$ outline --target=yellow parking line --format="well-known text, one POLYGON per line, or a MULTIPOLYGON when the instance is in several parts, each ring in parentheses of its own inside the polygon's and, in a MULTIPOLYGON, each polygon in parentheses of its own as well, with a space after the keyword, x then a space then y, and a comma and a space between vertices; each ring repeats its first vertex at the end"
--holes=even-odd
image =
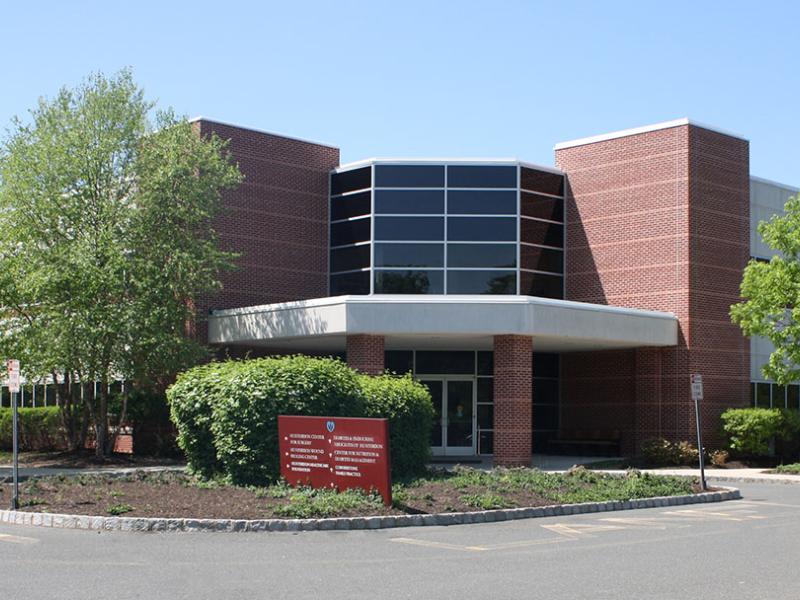
POLYGON ((478 552, 487 550, 488 548, 480 546, 470 546, 451 544, 440 542, 409 538, 390 538, 390 541, 398 543, 428 547, 473 552, 478 552))
POLYGON ((7 534, 0 534, 0 542, 4 542, 22 544, 29 544, 36 543, 39 541, 38 539, 26 537, 7 534))

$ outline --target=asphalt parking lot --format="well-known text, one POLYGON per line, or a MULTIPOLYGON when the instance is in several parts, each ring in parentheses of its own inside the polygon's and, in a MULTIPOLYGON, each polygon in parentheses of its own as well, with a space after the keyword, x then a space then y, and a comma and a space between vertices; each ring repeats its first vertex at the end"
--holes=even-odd
POLYGON ((3 599, 156 598, 416 598, 678 599, 800 599, 800 485, 738 484, 745 499, 731 502, 448 527, 402 528, 376 531, 224 534, 195 533, 151 534, 102 533, 0 525, 0 562, 3 599))

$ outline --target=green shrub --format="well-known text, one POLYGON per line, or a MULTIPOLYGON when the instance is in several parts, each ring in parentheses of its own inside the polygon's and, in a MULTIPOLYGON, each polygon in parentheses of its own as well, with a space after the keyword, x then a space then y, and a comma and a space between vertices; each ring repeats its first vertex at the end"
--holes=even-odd
POLYGON ((430 432, 434 413, 429 392, 426 387, 407 376, 399 377, 386 375, 374 377, 359 374, 337 359, 290 356, 206 364, 181 374, 167 392, 172 419, 178 431, 177 442, 183 450, 192 471, 207 479, 223 475, 236 484, 259 485, 278 479, 279 473, 277 415, 342 416, 384 418, 389 419, 391 465, 394 477, 403 477, 422 472, 429 458, 430 432))
POLYGON ((211 478, 216 473, 221 471, 221 464, 217 457, 211 426, 213 415, 212 405, 220 399, 225 380, 239 363, 226 362, 224 363, 211 363, 193 368, 179 375, 176 381, 167 391, 171 418, 177 429, 177 443, 184 453, 192 471, 205 478, 211 478))
POLYGON ((362 394, 357 373, 338 360, 291 356, 214 363, 192 369, 182 374, 168 391, 172 417, 178 429, 178 442, 193 470, 204 477, 211 477, 216 473, 224 473, 236 484, 261 484, 276 479, 279 475, 277 415, 363 416, 362 394))
POLYGON ((674 442, 664 439, 653 439, 645 441, 642 445, 641 450, 643 458, 650 464, 654 466, 690 466, 698 463, 699 457, 699 452, 690 442, 686 441, 674 442))
POLYGON ((400 377, 389 375, 374 377, 361 375, 359 379, 365 402, 364 416, 389 419, 390 445, 390 453, 393 476, 399 478, 422 473, 430 457, 430 436, 434 413, 431 397, 427 388, 408 375, 400 377))
POLYGON ((728 438, 730 449, 741 455, 750 456, 766 456, 770 454, 770 445, 773 440, 791 435, 791 425, 787 419, 786 412, 779 409, 753 408, 729 409, 723 412, 721 416, 724 431, 728 438))
MULTIPOLYGON (((41 407, 31 408, 18 408, 19 420, 19 442, 21 451, 39 451, 64 450, 67 446, 58 407, 41 407)), ((0 450, 12 451, 13 441, 12 409, 8 408, 0 408, 0 450)))

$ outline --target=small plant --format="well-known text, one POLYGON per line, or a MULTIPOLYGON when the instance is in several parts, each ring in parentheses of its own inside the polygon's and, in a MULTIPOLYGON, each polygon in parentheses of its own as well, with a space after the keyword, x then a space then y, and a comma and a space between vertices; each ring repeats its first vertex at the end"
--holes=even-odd
POLYGON ((645 441, 642 445, 642 455, 648 464, 655 466, 678 466, 682 465, 687 466, 693 465, 697 463, 699 459, 699 453, 696 447, 687 441, 672 442, 665 439, 660 438, 645 441))
POLYGON ((134 507, 128 504, 120 503, 122 504, 117 504, 107 507, 106 512, 113 516, 117 516, 128 513, 134 510, 134 507))
POLYGON ((716 450, 710 453, 710 460, 713 465, 720 467, 724 466, 727 462, 729 458, 729 452, 725 450, 716 450))
POLYGON ((112 490, 109 495, 113 498, 117 499, 125 495, 124 494, 124 493, 120 491, 116 490, 112 490))
POLYGON ((29 507, 46 504, 46 502, 42 499, 37 497, 33 497, 21 501, 20 504, 21 507, 29 507))
POLYGON ((461 496, 461 499, 466 505, 484 510, 507 508, 511 506, 504 498, 496 494, 490 493, 482 493, 480 494, 470 494, 461 496))

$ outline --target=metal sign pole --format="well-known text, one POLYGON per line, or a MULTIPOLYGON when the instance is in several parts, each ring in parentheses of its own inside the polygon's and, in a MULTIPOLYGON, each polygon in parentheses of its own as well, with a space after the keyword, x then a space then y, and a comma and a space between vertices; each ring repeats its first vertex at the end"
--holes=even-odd
POLYGON ((17 392, 12 392, 12 429, 13 445, 12 449, 13 459, 13 492, 11 509, 16 511, 19 507, 19 484, 18 461, 19 446, 18 441, 18 409, 17 392))
POLYGON ((700 419, 699 406, 699 399, 697 394, 694 394, 694 400, 696 423, 697 441, 699 457, 700 477, 702 491, 706 491, 707 487, 704 470, 704 450, 702 444, 700 419))

